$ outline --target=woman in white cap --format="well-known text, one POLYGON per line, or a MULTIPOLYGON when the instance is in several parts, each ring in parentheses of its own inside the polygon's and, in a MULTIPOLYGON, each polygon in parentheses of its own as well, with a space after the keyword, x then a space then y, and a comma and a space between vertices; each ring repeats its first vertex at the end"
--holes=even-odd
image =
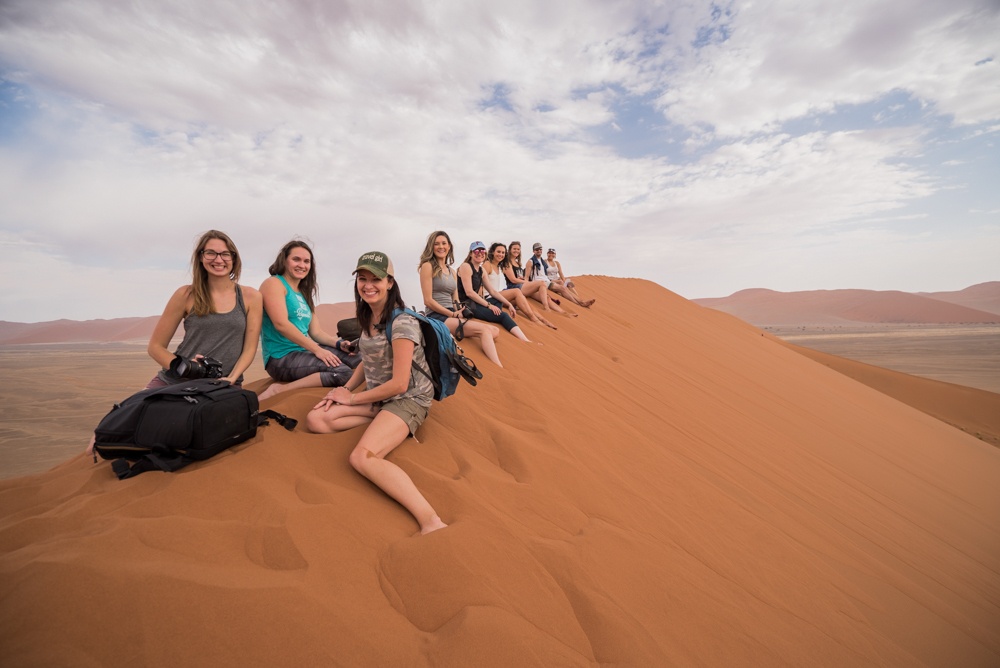
POLYGON ((418 268, 426 316, 444 322, 456 339, 471 338, 478 339, 483 352, 490 361, 502 367, 497 351, 495 341, 499 336, 499 329, 495 326, 487 323, 469 321, 458 302, 457 273, 452 267, 454 260, 453 248, 449 235, 443 231, 436 231, 429 234, 418 268))
POLYGON ((574 288, 566 286, 560 265, 555 259, 555 250, 550 248, 548 252, 548 261, 542 258, 542 244, 537 242, 533 246, 533 255, 529 262, 527 272, 529 280, 546 282, 550 291, 564 297, 577 305, 589 308, 596 300, 583 300, 576 292, 574 288))
POLYGON ((402 469, 385 458, 422 424, 428 414, 434 391, 423 349, 423 337, 418 320, 405 312, 392 319, 393 310, 405 308, 391 261, 385 253, 374 251, 360 256, 356 270, 356 313, 362 333, 358 343, 362 361, 346 384, 329 391, 306 417, 306 426, 315 433, 333 433, 365 425, 365 430, 349 457, 351 466, 407 509, 418 522, 421 534, 426 534, 447 526, 402 469), (385 332, 390 320, 392 341, 388 340, 385 332), (413 372, 411 364, 415 364, 426 373, 413 372), (366 390, 354 392, 364 382, 366 390))
POLYGON ((500 324, 509 332, 524 342, 531 342, 511 316, 506 314, 502 307, 510 308, 512 314, 516 314, 516 309, 507 298, 495 290, 489 281, 484 280, 483 266, 487 251, 485 244, 480 241, 475 241, 470 246, 469 254, 458 270, 458 289, 460 302, 470 307, 473 318, 500 324), (495 303, 487 302, 484 292, 493 298, 495 303))

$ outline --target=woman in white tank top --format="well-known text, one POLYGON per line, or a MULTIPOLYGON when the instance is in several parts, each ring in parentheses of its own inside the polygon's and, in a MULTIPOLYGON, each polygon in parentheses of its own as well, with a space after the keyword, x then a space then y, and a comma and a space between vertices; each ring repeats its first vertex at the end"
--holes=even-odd
MULTIPOLYGON (((495 242, 490 246, 484 266, 484 278, 489 281, 491 286, 517 309, 526 315, 533 323, 542 324, 553 329, 557 329, 557 327, 540 315, 535 313, 522 290, 515 288, 506 288, 506 278, 501 269, 501 265, 506 258, 507 248, 503 243, 495 242)), ((500 301, 491 299, 487 300, 502 308, 500 301)))

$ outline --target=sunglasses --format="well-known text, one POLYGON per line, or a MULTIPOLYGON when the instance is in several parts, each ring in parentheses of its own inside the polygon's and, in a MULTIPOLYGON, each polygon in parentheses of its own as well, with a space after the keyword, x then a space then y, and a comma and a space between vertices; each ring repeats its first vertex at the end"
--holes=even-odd
POLYGON ((476 249, 472 251, 475 254, 481 254, 479 253, 485 254, 487 251, 484 249, 476 249))

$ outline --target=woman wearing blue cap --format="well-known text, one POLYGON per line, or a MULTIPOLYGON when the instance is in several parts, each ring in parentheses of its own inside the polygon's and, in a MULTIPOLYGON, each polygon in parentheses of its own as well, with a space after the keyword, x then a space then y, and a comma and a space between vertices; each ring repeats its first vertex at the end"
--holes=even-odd
POLYGON ((501 307, 490 303, 483 295, 484 291, 500 304, 509 308, 512 313, 516 313, 515 307, 484 278, 483 266, 487 252, 485 244, 480 241, 475 241, 470 246, 469 254, 458 270, 458 286, 460 302, 470 305, 472 312, 472 317, 489 322, 498 323, 515 336, 525 342, 531 342, 510 315, 506 314, 501 307))
POLYGON ((403 313, 392 320, 391 341, 387 339, 385 331, 394 310, 404 308, 392 263, 386 254, 376 251, 360 256, 356 270, 356 313, 362 332, 358 345, 362 361, 346 384, 329 391, 305 418, 308 428, 315 433, 332 433, 366 425, 365 431, 349 457, 351 466, 406 508, 419 523, 421 535, 447 527, 402 468, 384 459, 423 423, 429 411, 434 391, 423 349, 421 328, 413 316, 403 313), (411 364, 415 364, 426 373, 412 373, 411 364), (366 390, 354 392, 363 382, 366 390))

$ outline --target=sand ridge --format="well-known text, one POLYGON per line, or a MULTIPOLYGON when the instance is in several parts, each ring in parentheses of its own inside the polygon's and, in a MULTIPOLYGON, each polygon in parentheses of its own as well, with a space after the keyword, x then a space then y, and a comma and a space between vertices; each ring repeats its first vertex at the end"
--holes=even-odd
MULTIPOLYGON (((24 664, 176 665, 183 663, 478 665, 997 665, 1000 646, 1000 451, 795 352, 732 316, 699 307, 645 280, 580 277, 581 289, 599 298, 595 308, 553 331, 524 325, 541 347, 501 339, 505 370, 493 368, 473 345, 463 346, 487 375, 482 383, 434 406, 417 444, 407 443, 392 455, 452 526, 422 538, 408 514, 351 470, 345 459, 358 434, 314 435, 268 427, 251 443, 173 475, 149 473, 125 482, 78 456, 46 473, 0 483, 0 626, 7 663, 24 664), (180 618, 189 630, 183 643, 160 629, 180 618), (114 628, 129 641, 113 642, 99 628, 114 628)), ((301 418, 322 390, 282 394, 266 406, 301 418)))
POLYGON ((996 306, 1000 301, 1000 281, 970 287, 958 293, 940 293, 941 298, 936 298, 937 293, 914 293, 852 289, 782 292, 759 288, 741 290, 727 297, 698 299, 692 300, 697 304, 731 314, 757 326, 868 323, 995 323, 1000 321, 996 306))

